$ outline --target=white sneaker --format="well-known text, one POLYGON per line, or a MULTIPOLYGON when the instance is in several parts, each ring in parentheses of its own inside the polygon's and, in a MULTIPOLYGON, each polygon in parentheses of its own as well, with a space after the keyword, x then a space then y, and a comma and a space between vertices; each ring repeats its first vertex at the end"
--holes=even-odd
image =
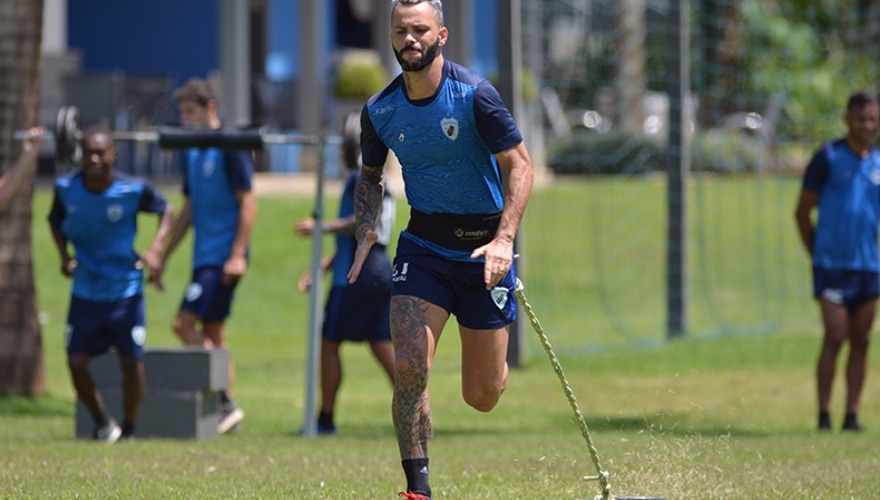
POLYGON ((110 444, 115 443, 121 436, 122 432, 121 428, 114 419, 110 418, 104 425, 96 427, 94 434, 94 439, 97 441, 101 441, 110 444))
POLYGON ((242 409, 238 407, 235 403, 229 401, 229 403, 221 405, 220 414, 220 421, 218 425, 218 434, 224 434, 228 432, 238 425, 243 419, 245 415, 242 409))

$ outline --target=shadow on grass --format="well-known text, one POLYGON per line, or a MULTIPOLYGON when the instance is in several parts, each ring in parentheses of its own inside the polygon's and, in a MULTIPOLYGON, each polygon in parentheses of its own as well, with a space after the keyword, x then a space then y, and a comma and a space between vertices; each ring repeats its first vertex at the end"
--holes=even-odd
POLYGON ((17 416, 28 417, 72 417, 74 412, 74 407, 69 401, 50 396, 42 396, 30 398, 19 396, 0 396, 0 416, 7 417, 13 417, 17 416))
MULTIPOLYGON (((803 435, 805 430, 792 428, 786 430, 739 426, 730 423, 714 421, 698 421, 692 416, 668 414, 637 417, 585 417, 585 421, 590 431, 615 432, 646 432, 659 435, 685 437, 693 436, 758 438, 785 435, 803 435)), ((573 417, 566 420, 567 425, 578 426, 573 417)))

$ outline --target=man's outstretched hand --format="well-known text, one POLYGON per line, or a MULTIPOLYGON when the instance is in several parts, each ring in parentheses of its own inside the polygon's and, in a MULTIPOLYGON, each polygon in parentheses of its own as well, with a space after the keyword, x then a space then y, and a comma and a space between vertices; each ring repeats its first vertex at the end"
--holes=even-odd
POLYGON ((376 242, 378 237, 375 231, 369 230, 366 233, 364 238, 358 240, 358 242, 352 266, 348 274, 348 280, 350 284, 355 283, 361 271, 361 269, 372 247, 376 242))

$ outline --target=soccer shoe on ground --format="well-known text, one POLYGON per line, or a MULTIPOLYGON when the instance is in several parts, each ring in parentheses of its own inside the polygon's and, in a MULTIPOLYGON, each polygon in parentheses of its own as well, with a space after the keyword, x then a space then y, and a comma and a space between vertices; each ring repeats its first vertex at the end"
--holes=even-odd
POLYGON ((404 500, 432 500, 429 496, 419 492, 413 492, 409 491, 407 492, 399 492, 397 496, 403 497, 404 500))
POLYGON ((220 421, 218 425, 218 433, 223 434, 227 433, 239 424, 244 418, 244 412, 235 403, 230 401, 230 402, 221 404, 220 411, 220 421))
POLYGON ((863 429, 859 423, 855 414, 848 413, 845 418, 842 428, 843 431, 862 431, 863 429))
POLYGON ((331 423, 329 424, 323 424, 319 422, 317 425, 317 433, 320 435, 335 435, 337 431, 335 425, 331 423))
POLYGON ((94 433, 94 439, 109 444, 115 443, 122 435, 122 430, 121 428, 114 419, 110 418, 105 424, 96 427, 94 433))
POLYGON ((832 425, 829 413, 826 411, 822 411, 819 413, 818 424, 818 431, 827 431, 831 430, 832 425))

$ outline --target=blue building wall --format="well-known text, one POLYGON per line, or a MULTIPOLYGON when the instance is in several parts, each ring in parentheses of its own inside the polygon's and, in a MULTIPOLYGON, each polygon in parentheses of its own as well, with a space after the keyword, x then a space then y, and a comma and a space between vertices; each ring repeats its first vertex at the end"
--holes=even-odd
POLYGON ((497 0, 479 0, 471 3, 472 14, 474 21, 472 25, 472 35, 471 60, 470 65, 472 70, 479 75, 488 78, 497 73, 498 66, 497 49, 498 45, 497 40, 498 27, 497 22, 497 0), (483 22, 489 19, 493 22, 483 22))
MULTIPOLYGON (((219 2, 215 0, 116 0, 110 1, 88 0, 68 0, 68 46, 82 54, 83 70, 88 73, 105 73, 120 71, 133 76, 169 75, 179 84, 191 77, 204 77, 219 67, 219 2)), ((267 34, 266 76, 273 81, 285 81, 296 77, 299 64, 299 42, 296 24, 301 0, 268 0, 267 5, 267 34)), ((479 74, 487 76, 497 71, 497 27, 495 23, 474 21, 473 28, 470 66, 479 74)), ((498 0, 481 0, 469 4, 474 20, 495 20, 498 0)), ((335 1, 326 5, 327 50, 331 53, 336 35, 335 18, 336 10, 335 1)), ((387 46, 377 50, 388 50, 387 46)))
POLYGON ((103 73, 119 70, 131 75, 169 75, 179 83, 191 77, 204 77, 219 66, 218 42, 219 20, 219 3, 215 0, 68 0, 68 46, 81 52, 84 72, 103 73))

